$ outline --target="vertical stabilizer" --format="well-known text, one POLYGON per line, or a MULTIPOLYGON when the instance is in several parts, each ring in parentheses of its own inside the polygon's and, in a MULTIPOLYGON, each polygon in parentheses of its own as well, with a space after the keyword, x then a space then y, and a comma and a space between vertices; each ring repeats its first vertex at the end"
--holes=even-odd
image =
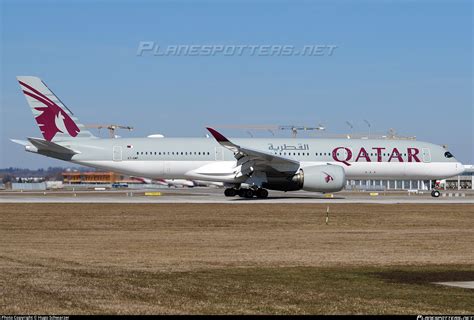
POLYGON ((69 140, 75 138, 92 138, 94 137, 90 131, 86 130, 83 124, 79 123, 78 119, 73 114, 64 104, 47 86, 40 78, 31 76, 18 76, 17 79, 29 105, 32 111, 36 121, 44 138, 48 141, 54 141, 69 140))

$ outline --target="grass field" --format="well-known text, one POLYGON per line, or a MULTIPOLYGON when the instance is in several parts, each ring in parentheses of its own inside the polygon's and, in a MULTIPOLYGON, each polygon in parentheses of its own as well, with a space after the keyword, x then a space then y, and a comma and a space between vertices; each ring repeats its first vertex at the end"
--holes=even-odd
POLYGON ((283 314, 291 313, 344 314, 350 313, 445 314, 473 313, 474 290, 440 286, 431 282, 474 280, 474 209, 472 205, 330 205, 329 223, 325 225, 326 205, 264 204, 249 205, 201 204, 0 204, 0 313, 95 313, 102 314, 139 313, 260 313, 283 314))

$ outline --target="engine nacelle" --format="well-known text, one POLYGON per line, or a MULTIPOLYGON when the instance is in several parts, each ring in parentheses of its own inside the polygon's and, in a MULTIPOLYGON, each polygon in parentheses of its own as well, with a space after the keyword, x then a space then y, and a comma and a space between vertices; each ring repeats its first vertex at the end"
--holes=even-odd
POLYGON ((344 168, 340 166, 336 165, 320 165, 318 166, 311 166, 302 168, 298 174, 294 176, 293 181, 297 180, 300 184, 302 189, 306 191, 321 192, 335 192, 339 191, 343 189, 346 183, 346 178, 344 168))

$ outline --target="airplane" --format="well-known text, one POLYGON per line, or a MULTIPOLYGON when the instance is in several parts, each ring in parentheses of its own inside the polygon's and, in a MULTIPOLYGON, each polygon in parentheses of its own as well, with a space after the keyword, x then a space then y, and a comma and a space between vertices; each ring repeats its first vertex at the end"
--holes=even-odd
MULTIPOLYGON (((247 198, 268 198, 268 189, 286 191, 302 190, 323 193, 336 192, 343 189, 347 179, 417 179, 436 180, 457 175, 464 171, 463 165, 447 150, 441 146, 426 142, 411 140, 377 139, 242 138, 228 138, 211 127, 206 128, 215 139, 201 138, 100 138, 94 136, 47 86, 39 77, 18 75, 17 79, 44 138, 30 137, 25 140, 11 140, 24 146, 26 151, 94 168, 152 179, 180 179, 206 181, 222 183, 226 188, 224 194, 228 197, 239 196, 247 198)), ((432 196, 439 197, 441 192, 433 189, 432 196)))
POLYGON ((219 187, 223 186, 223 184, 218 182, 208 181, 193 180, 179 179, 160 179, 156 180, 152 180, 156 183, 170 187, 180 188, 186 187, 191 188, 200 186, 203 187, 208 187, 212 186, 215 187, 219 187))
POLYGON ((194 187, 195 185, 194 181, 187 180, 183 179, 151 179, 144 177, 136 177, 132 176, 131 178, 136 181, 139 181, 144 184, 156 184, 165 186, 172 187, 172 186, 176 188, 179 187, 194 187))
POLYGON ((182 187, 224 187, 223 183, 218 182, 206 181, 195 180, 175 179, 159 179, 155 180, 147 178, 141 177, 133 177, 132 175, 131 179, 138 181, 144 184, 157 184, 175 188, 182 187))
POLYGON ((158 184, 165 185, 165 186, 178 188, 179 187, 191 187, 191 188, 195 186, 194 182, 190 180, 182 179, 159 179, 154 181, 158 184))

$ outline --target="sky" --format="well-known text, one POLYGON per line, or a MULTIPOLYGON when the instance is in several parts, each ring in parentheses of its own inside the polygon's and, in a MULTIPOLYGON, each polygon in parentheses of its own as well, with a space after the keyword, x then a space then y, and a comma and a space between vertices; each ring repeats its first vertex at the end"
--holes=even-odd
MULTIPOLYGON (((8 138, 42 137, 15 79, 17 75, 39 75, 84 124, 120 124, 134 126, 134 132, 118 132, 122 136, 138 137, 158 133, 168 136, 205 136, 205 126, 242 125, 324 125, 329 133, 368 132, 367 119, 373 132, 386 132, 392 127, 401 135, 416 136, 418 140, 447 145, 456 158, 464 163, 474 163, 473 66, 473 1, 253 1, 44 1, 0 0, 1 28, 0 167, 36 168, 69 164, 64 162, 24 152, 22 147, 10 142, 8 138), (163 48, 171 46, 291 46, 297 50, 306 46, 334 46, 333 54, 311 55, 250 55, 155 55, 148 51, 139 56, 137 51, 141 41, 153 42, 163 48), (355 126, 351 130, 346 121, 355 126)), ((224 133, 233 136, 249 136, 244 130, 221 129, 224 133)), ((257 131, 254 136, 271 136, 267 131, 257 131)), ((289 132, 280 132, 278 136, 290 136, 289 132)))

